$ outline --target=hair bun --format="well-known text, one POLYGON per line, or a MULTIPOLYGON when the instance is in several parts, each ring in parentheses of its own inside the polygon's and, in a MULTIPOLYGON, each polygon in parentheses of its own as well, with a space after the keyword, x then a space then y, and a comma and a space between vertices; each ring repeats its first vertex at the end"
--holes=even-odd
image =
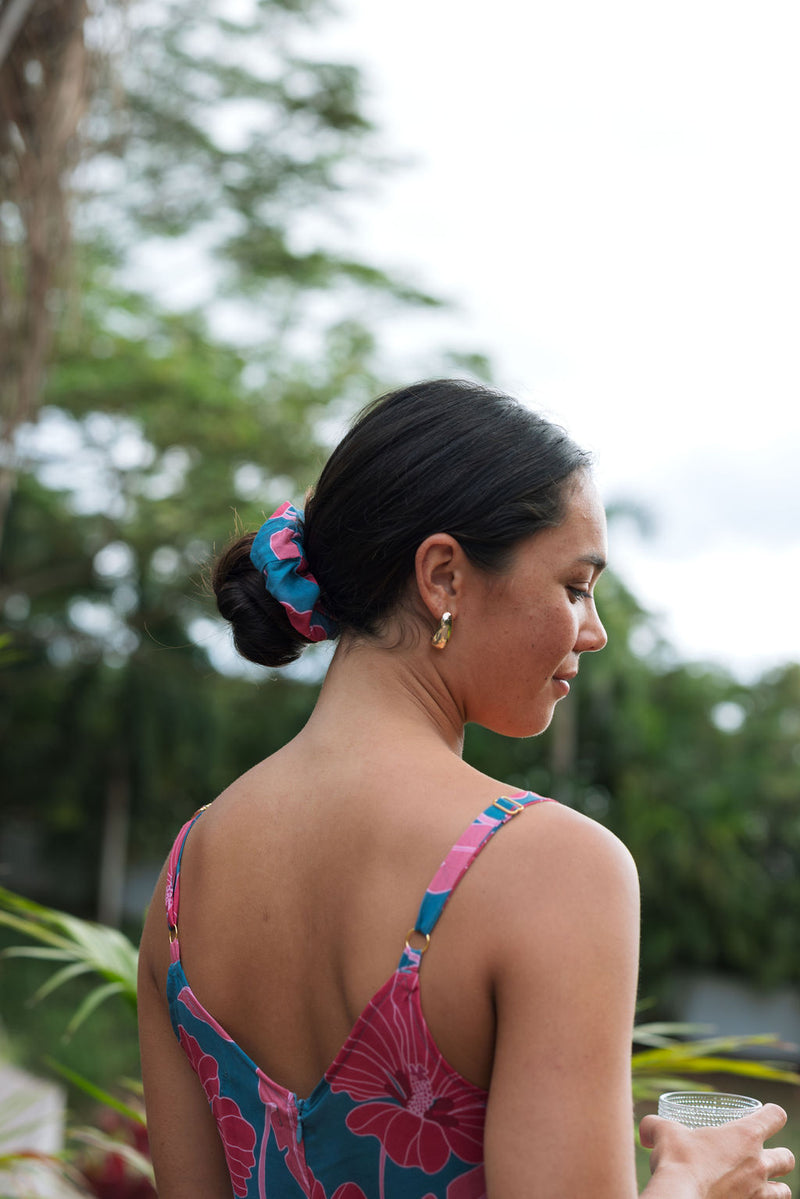
POLYGON ((284 666, 296 660, 309 642, 291 624, 282 605, 266 589, 263 576, 251 561, 250 552, 256 533, 248 533, 231 544, 215 563, 212 576, 212 584, 219 612, 232 626, 235 647, 243 657, 257 664, 272 667, 284 666))

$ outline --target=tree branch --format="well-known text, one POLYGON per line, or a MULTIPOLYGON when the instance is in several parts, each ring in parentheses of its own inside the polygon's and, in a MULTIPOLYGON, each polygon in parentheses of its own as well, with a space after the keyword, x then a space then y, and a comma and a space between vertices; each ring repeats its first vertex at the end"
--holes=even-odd
POLYGON ((0 11, 0 67, 5 60, 21 27, 27 18, 36 1, 37 0, 10 0, 7 6, 0 11))

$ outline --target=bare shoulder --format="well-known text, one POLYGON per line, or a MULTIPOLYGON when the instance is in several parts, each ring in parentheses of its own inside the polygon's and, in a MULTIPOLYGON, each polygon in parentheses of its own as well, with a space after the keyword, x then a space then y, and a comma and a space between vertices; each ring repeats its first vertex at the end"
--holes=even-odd
POLYGON ((505 914, 502 923, 507 935, 497 943, 517 955, 520 945, 532 940, 537 948, 537 957, 550 941, 562 951, 566 944, 588 943, 597 938, 605 945, 616 936, 638 946, 639 914, 639 886, 635 862, 625 845, 609 830, 581 813, 557 803, 540 803, 514 819, 499 838, 490 868, 497 876, 505 914))
MULTIPOLYGON (((637 882, 636 867, 629 850, 615 834, 594 820, 561 803, 545 801, 532 806, 511 821, 514 835, 501 839, 505 854, 518 865, 535 865, 548 876, 562 877, 565 871, 571 876, 590 874, 599 881, 602 876, 608 874, 610 880, 637 882)), ((515 873, 515 877, 523 887, 526 877, 530 881, 530 870, 515 873)))
POLYGON ((565 805, 555 802, 544 802, 538 806, 534 820, 520 820, 520 851, 550 858, 564 854, 572 871, 578 870, 607 871, 636 876, 636 868, 629 850, 615 834, 596 821, 565 805))
MULTIPOLYGON (((552 873, 563 879, 565 870, 569 877, 587 873, 599 883, 604 875, 609 883, 617 882, 634 888, 638 895, 638 878, 634 861, 628 849, 616 835, 596 821, 562 803, 550 801, 546 800, 527 808, 525 813, 511 820, 511 834, 497 839, 502 848, 497 855, 506 865, 527 866, 526 870, 515 870, 510 883, 517 883, 523 890, 527 886, 535 886, 536 878, 542 876, 529 869, 533 865, 549 879, 552 873)), ((486 776, 478 776, 485 794, 493 789, 497 795, 513 795, 516 789, 486 776)))

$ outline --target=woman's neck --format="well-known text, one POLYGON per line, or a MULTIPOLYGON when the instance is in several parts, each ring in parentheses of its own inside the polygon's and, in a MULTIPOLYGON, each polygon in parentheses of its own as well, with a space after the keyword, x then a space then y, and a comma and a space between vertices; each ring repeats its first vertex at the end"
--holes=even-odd
POLYGON ((327 739, 331 735, 340 746, 345 741, 361 742, 365 737, 376 739, 385 737, 408 746, 409 741, 434 743, 460 757, 463 749, 464 721, 455 698, 450 692, 442 676, 430 663, 426 646, 383 648, 377 644, 350 638, 339 645, 326 675, 317 704, 305 729, 313 736, 327 739))

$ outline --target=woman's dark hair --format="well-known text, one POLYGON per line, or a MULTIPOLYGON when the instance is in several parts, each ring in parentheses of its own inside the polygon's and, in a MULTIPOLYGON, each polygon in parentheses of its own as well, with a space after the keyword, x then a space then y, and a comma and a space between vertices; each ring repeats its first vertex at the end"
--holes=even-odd
MULTIPOLYGON (((589 465, 590 457, 573 443, 565 431, 498 390, 467 381, 446 379, 420 383, 385 395, 364 409, 328 460, 305 510, 304 547, 309 566, 320 584, 322 608, 344 629, 372 635, 403 599, 419 544, 434 532, 452 534, 473 563, 491 573, 505 570, 519 541, 543 529, 558 525, 563 517, 565 484, 576 471, 589 465)), ((212 579, 219 610, 233 624, 235 645, 242 655, 264 665, 281 666, 295 659, 308 642, 292 627, 281 605, 265 590, 264 579, 249 559, 253 532, 235 542, 217 562, 212 579)))

